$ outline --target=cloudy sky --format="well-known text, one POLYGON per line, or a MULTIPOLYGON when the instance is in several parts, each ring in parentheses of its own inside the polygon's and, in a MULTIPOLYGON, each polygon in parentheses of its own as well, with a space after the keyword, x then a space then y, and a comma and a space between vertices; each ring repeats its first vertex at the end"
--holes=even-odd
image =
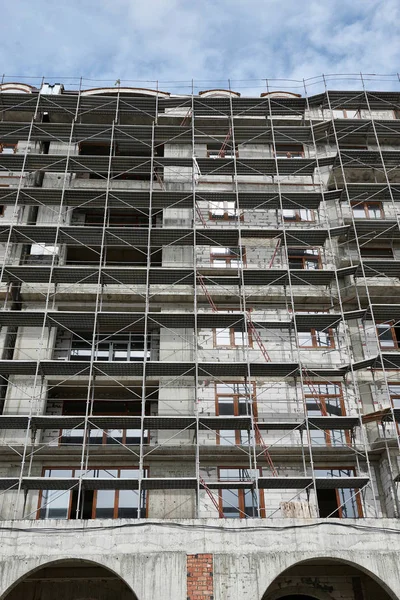
POLYGON ((1 25, 1 71, 12 78, 45 76, 46 80, 54 81, 69 77, 82 76, 96 84, 97 80, 143 82, 160 81, 160 87, 173 92, 173 82, 187 82, 194 78, 201 88, 226 86, 229 78, 233 87, 251 88, 256 80, 281 78, 300 80, 326 73, 355 73, 396 74, 400 69, 400 0, 12 0, 3 0, 1 25))

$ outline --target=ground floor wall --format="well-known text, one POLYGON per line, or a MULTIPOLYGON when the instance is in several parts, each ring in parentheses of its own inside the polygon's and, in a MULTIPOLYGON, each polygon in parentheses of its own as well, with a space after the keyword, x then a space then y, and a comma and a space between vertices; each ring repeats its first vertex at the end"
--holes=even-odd
MULTIPOLYGON (((336 559, 369 575, 383 587, 392 599, 400 599, 400 522, 393 519, 370 519, 353 521, 327 520, 276 520, 272 523, 256 520, 231 523, 211 520, 159 521, 101 520, 80 522, 56 521, 37 522, 33 521, 1 522, 0 527, 0 599, 6 598, 11 588, 34 570, 57 561, 76 559, 105 567, 120 577, 140 600, 261 600, 268 589, 275 589, 273 598, 280 597, 274 582, 286 570, 302 561, 321 559, 336 559)), ((334 583, 322 579, 320 584, 314 582, 316 597, 324 600, 351 599, 352 595, 335 589, 334 583)), ((291 590, 296 589, 296 578, 291 578, 291 590)), ((306 584, 301 580, 299 589, 306 584)))

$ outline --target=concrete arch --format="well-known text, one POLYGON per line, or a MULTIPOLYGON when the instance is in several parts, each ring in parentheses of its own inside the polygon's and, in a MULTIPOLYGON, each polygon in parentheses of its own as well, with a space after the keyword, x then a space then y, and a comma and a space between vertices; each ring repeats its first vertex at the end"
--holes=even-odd
POLYGON ((96 88, 88 89, 81 92, 81 96, 102 95, 107 95, 124 94, 139 97, 153 97, 170 98, 170 92, 165 92, 158 90, 149 89, 145 88, 125 87, 115 86, 117 87, 112 87, 96 88))
MULTIPOLYGON (((96 561, 88 560, 85 558, 75 558, 63 558, 52 561, 44 560, 32 568, 28 568, 12 583, 3 592, 0 596, 0 600, 6 600, 15 596, 17 587, 29 583, 31 577, 45 571, 49 569, 57 568, 72 569, 76 572, 77 568, 87 567, 89 569, 101 569, 105 575, 109 573, 113 575, 126 591, 125 596, 131 600, 139 600, 135 592, 122 575, 107 565, 97 560, 96 561)), ((88 595, 80 593, 76 600, 92 600, 93 594, 89 591, 88 595)), ((88 580, 90 576, 88 573, 88 580)))
POLYGON ((0 92, 3 93, 33 93, 37 89, 27 84, 15 82, 10 82, 8 83, 4 83, 0 85, 0 92))
MULTIPOLYGON (((263 594, 260 600, 284 600, 285 595, 296 594, 307 594, 314 597, 318 600, 332 600, 332 596, 327 591, 313 588, 309 586, 300 585, 283 587, 278 590, 273 588, 278 578, 288 576, 294 567, 309 566, 324 560, 329 561, 329 565, 339 565, 348 566, 353 568, 369 578, 379 586, 388 596, 392 600, 398 600, 400 598, 382 578, 381 576, 366 566, 359 560, 348 560, 350 559, 334 556, 329 556, 323 555, 310 557, 302 561, 294 560, 283 570, 275 576, 263 594)), ((380 560, 384 560, 383 556, 380 560)))
POLYGON ((273 91, 269 92, 264 92, 260 94, 260 97, 268 97, 268 96, 272 98, 301 98, 301 94, 293 93, 294 92, 280 91, 273 91))
POLYGON ((201 91, 199 92, 199 96, 206 97, 213 97, 217 98, 230 97, 240 97, 241 95, 240 93, 232 90, 218 89, 211 89, 209 90, 201 91))

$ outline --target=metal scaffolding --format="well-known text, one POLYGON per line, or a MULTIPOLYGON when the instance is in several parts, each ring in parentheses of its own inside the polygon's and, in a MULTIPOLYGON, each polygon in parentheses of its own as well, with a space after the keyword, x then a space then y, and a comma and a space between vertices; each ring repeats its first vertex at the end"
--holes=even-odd
POLYGON ((0 478, 3 519, 37 517, 49 504, 70 493, 68 518, 83 518, 86 493, 128 489, 136 494, 137 518, 287 516, 335 516, 371 517, 400 515, 396 484, 399 477, 400 346, 398 293, 400 272, 399 170, 400 92, 370 92, 368 78, 358 77, 356 91, 334 90, 332 77, 321 77, 317 94, 312 80, 295 83, 287 93, 276 93, 276 82, 264 80, 261 97, 238 96, 232 81, 220 95, 201 92, 193 81, 190 95, 135 88, 88 90, 84 79, 73 89, 54 94, 42 93, 43 81, 21 95, 0 84, 0 149, 13 147, 13 152, 0 152, 0 198, 4 217, 0 227, 1 267, 1 463, 11 465, 0 478), (327 490, 335 490, 338 507, 328 515, 322 498, 327 490), (70 473, 51 476, 51 469, 70 473))

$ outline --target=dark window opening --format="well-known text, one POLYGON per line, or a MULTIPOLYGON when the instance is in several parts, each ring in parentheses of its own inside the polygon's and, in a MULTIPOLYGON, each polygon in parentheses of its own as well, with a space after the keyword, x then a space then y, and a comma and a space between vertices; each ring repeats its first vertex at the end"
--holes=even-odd
MULTIPOLYGON (((125 444, 138 445, 142 442, 147 444, 149 440, 149 434, 148 430, 141 431, 140 427, 136 429, 99 429, 95 427, 91 427, 87 434, 87 443, 94 445, 110 445, 125 444)), ((124 402, 115 400, 109 401, 94 400, 90 405, 91 411, 91 415, 95 416, 99 415, 104 416, 136 416, 140 417, 142 413, 142 405, 141 400, 124 402)), ((60 444, 69 444, 82 445, 84 436, 84 428, 75 427, 71 429, 63 429, 60 433, 60 444)), ((63 415, 68 416, 82 416, 86 414, 87 404, 86 400, 71 400, 63 402, 63 415)), ((151 405, 150 401, 145 401, 145 415, 151 415, 151 405)))
POLYGON ((42 144, 42 153, 45 154, 49 154, 50 146, 50 141, 43 141, 42 144))
POLYGON ((274 153, 277 158, 284 158, 288 159, 295 158, 304 158, 304 149, 302 145, 298 144, 276 144, 274 153))
POLYGON ((84 156, 88 155, 89 156, 110 156, 110 143, 105 142, 103 143, 98 142, 96 143, 87 142, 83 142, 79 144, 79 155, 84 156))
POLYGON ((126 209, 108 209, 106 216, 103 210, 99 209, 90 209, 89 211, 81 210, 74 211, 72 218, 72 224, 92 226, 103 226, 103 224, 107 227, 141 227, 148 228, 151 222, 152 226, 156 226, 162 217, 162 211, 153 214, 150 219, 149 215, 134 209, 124 208, 126 209))
POLYGON ((225 140, 221 140, 221 144, 215 143, 207 144, 207 154, 208 158, 217 159, 234 159, 234 157, 239 155, 238 150, 238 146, 233 147, 232 139, 227 137, 225 140))
MULTIPOLYGON (((363 517, 363 513, 360 493, 358 489, 344 487, 342 488, 338 487, 333 489, 317 489, 316 492, 320 517, 325 518, 359 518, 363 517)), ((351 467, 337 468, 316 468, 314 471, 316 477, 332 478, 345 480, 348 477, 355 477, 355 469, 351 467)))
POLYGON ((317 496, 319 512, 321 518, 325 518, 329 517, 334 518, 339 518, 338 505, 336 490, 317 490, 317 496))
MULTIPOLYGON (((147 266, 147 257, 146 252, 130 247, 106 247, 103 253, 103 264, 107 266, 119 266, 123 265, 142 266, 147 266)), ((100 260, 100 247, 95 247, 89 248, 85 246, 68 246, 67 253, 66 264, 83 265, 98 265, 100 260)), ((151 266, 161 266, 162 262, 162 249, 154 249, 151 253, 151 266)))
POLYGON ((386 259, 390 259, 388 260, 394 259, 394 255, 393 248, 389 247, 366 247, 364 246, 360 248, 360 254, 362 258, 369 258, 386 259))

